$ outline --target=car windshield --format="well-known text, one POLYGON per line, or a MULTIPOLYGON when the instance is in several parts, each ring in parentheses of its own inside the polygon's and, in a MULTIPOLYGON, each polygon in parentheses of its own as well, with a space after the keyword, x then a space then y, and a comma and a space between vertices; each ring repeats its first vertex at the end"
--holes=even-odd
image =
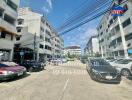
POLYGON ((91 62, 94 67, 100 67, 103 66, 101 67, 108 66, 109 66, 109 63, 105 62, 107 61, 101 60, 95 60, 91 61, 91 62))
POLYGON ((8 66, 16 66, 19 65, 13 62, 2 62, 2 64, 4 64, 8 66))
POLYGON ((4 64, 0 63, 0 68, 3 67, 10 67, 4 64))

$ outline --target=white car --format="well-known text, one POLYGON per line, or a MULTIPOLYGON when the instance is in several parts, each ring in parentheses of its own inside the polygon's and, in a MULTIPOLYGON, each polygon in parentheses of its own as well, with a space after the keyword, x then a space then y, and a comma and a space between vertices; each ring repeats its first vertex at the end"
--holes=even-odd
POLYGON ((124 76, 128 76, 132 75, 132 59, 124 59, 116 61, 111 65, 114 67, 124 76))
POLYGON ((116 66, 117 65, 119 61, 124 60, 122 59, 114 59, 110 61, 109 60, 109 64, 113 66, 116 66))

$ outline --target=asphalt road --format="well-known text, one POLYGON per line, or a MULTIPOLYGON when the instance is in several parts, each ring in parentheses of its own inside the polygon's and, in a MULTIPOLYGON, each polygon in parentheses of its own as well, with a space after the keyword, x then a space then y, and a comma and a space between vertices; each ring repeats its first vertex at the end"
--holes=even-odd
POLYGON ((4 82, 0 83, 0 100, 132 100, 132 88, 131 84, 127 84, 127 83, 123 78, 123 81, 119 84, 108 84, 96 82, 92 80, 91 79, 88 74, 85 67, 87 67, 78 61, 74 61, 76 62, 71 62, 57 66, 48 65, 46 68, 46 70, 39 72, 35 73, 31 73, 24 77, 20 79, 12 80, 14 81, 4 82))

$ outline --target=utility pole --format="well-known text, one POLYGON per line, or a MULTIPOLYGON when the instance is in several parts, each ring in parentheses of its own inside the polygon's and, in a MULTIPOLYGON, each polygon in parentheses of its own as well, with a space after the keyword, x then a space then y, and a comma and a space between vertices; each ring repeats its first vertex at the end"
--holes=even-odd
POLYGON ((34 39, 34 51, 33 54, 34 52, 33 57, 36 62, 36 34, 35 32, 34 39))

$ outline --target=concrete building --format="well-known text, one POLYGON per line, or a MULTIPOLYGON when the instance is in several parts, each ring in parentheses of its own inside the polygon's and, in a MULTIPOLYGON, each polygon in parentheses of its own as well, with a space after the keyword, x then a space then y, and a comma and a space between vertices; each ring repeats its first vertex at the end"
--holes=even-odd
POLYGON ((99 53, 99 45, 98 36, 92 36, 89 40, 84 50, 84 54, 87 55, 93 56, 98 53, 99 53))
POLYGON ((64 50, 64 55, 68 55, 68 53, 71 55, 81 55, 81 47, 79 46, 67 46, 69 47, 65 47, 64 50))
MULTIPOLYGON (((21 49, 22 50, 24 49, 29 50, 25 52, 32 52, 32 57, 31 55, 30 59, 33 59, 34 50, 36 55, 35 56, 37 60, 42 60, 46 58, 52 58, 53 56, 57 57, 62 55, 62 50, 64 43, 62 38, 58 36, 58 34, 54 29, 49 23, 43 15, 35 12, 30 9, 29 7, 25 7, 23 8, 19 8, 19 12, 17 28, 18 33, 21 33, 21 36, 16 43, 21 49), (52 38, 53 37, 55 38, 52 38)), ((27 54, 29 53, 24 53, 27 54)))
POLYGON ((0 51, 1 57, 0 55, 0 60, 6 60, 11 61, 13 57, 13 51, 15 40, 15 36, 18 35, 16 29, 16 25, 17 15, 18 17, 17 11, 19 4, 19 0, 0 0, 0 51))
MULTIPOLYGON (((128 1, 125 2, 120 5, 125 8, 125 13, 120 18, 111 16, 110 12, 109 12, 103 16, 103 17, 100 23, 97 28, 98 32, 99 40, 99 44, 100 52, 102 55, 102 57, 127 57, 127 55, 131 56, 132 54, 131 54, 127 51, 132 50, 132 3, 128 1), (121 24, 118 23, 121 22, 121 24)), ((116 1, 115 3, 114 1, 112 6, 116 3, 116 1)), ((121 1, 123 2, 125 0, 121 1)))

